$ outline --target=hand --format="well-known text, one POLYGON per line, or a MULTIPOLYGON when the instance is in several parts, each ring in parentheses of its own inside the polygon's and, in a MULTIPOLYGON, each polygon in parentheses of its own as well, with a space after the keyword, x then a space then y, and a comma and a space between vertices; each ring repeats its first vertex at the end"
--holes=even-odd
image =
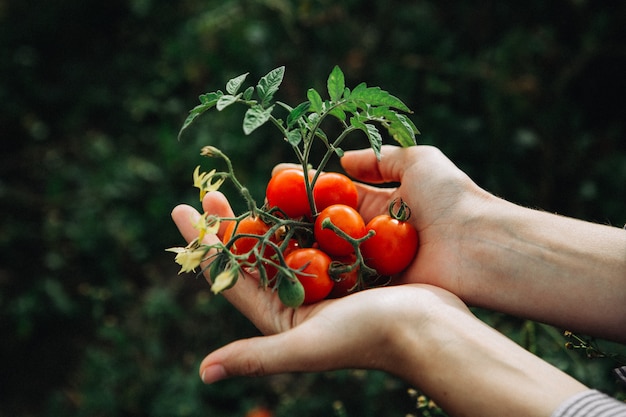
MULTIPOLYGON (((253 323, 263 334, 273 336, 239 341, 210 354, 202 363, 200 372, 203 380, 208 383, 233 375, 256 375, 295 371, 316 371, 354 367, 384 369, 390 372, 398 372, 394 367, 399 362, 394 357, 390 341, 401 334, 397 326, 397 316, 400 311, 407 310, 403 317, 413 326, 420 328, 431 317, 430 313, 437 304, 448 305, 472 315, 459 299, 446 291, 430 286, 389 287, 360 292, 341 299, 325 301, 295 309, 284 307, 274 292, 260 289, 256 278, 247 274, 238 280, 235 286, 222 294, 253 323)), ((192 225, 201 214, 188 205, 179 205, 172 211, 172 217, 184 238, 189 242, 197 236, 197 231, 192 225)), ((210 192, 203 199, 203 209, 207 212, 225 217, 233 216, 229 203, 220 192, 210 192)), ((218 234, 204 237, 207 243, 212 243, 223 236, 224 230, 220 230, 218 234)))
MULTIPOLYGON (((486 416, 500 416, 514 409, 520 415, 548 415, 561 401, 585 387, 539 359, 476 319, 458 297, 445 290, 429 285, 412 285, 392 286, 362 291, 340 299, 324 301, 295 309, 285 308, 272 291, 260 289, 254 277, 248 275, 240 278, 234 287, 225 291, 223 295, 267 336, 238 340, 211 353, 201 362, 200 375, 206 384, 239 375, 255 376, 297 371, 309 372, 348 368, 379 369, 392 373, 423 390, 450 413, 467 413, 486 416)), ((173 210, 172 217, 186 240, 191 241, 198 235, 192 224, 200 215, 194 208, 181 204, 173 210)), ((221 216, 232 216, 232 210, 221 192, 213 192, 204 197, 203 210, 221 216)), ((218 234, 205 237, 208 244, 222 237, 222 229, 218 234)))
POLYGON ((346 152, 341 162, 346 172, 355 179, 369 183, 400 182, 399 188, 383 189, 363 184, 359 185, 360 212, 366 220, 385 211, 389 201, 400 196, 412 210, 411 221, 419 231, 420 243, 417 258, 395 282, 433 284, 453 292, 466 303, 548 323, 585 333, 625 342, 626 311, 623 300, 626 296, 626 234, 622 229, 582 221, 522 207, 493 196, 480 188, 437 149, 427 146, 404 148, 384 146, 380 161, 368 150, 346 152))

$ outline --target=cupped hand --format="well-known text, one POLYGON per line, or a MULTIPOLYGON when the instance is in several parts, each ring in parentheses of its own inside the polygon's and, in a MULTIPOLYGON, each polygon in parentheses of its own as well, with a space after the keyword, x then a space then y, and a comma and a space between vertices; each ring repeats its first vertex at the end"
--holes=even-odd
MULTIPOLYGON (((266 336, 236 341, 208 355, 201 364, 200 374, 204 382, 209 383, 235 375, 262 375, 296 371, 317 371, 350 368, 382 369, 397 374, 402 372, 397 367, 405 353, 405 344, 400 342, 410 328, 418 332, 435 315, 431 313, 439 307, 450 307, 462 310, 466 309, 457 297, 436 287, 421 285, 394 286, 363 291, 340 299, 328 300, 294 309, 284 307, 274 292, 259 288, 258 281, 249 274, 238 280, 235 286, 223 292, 224 296, 254 324, 266 336)), ((201 215, 193 207, 181 205, 173 209, 172 216, 181 233, 188 242, 198 235, 192 224, 201 215)), ((232 216, 232 211, 225 197, 220 192, 213 192, 204 197, 203 210, 222 216, 232 216)), ((218 234, 205 237, 207 243, 214 242, 222 236, 222 229, 218 234)))
MULTIPOLYGON (((410 222, 418 229, 420 242, 417 256, 411 265, 399 276, 394 278, 393 283, 425 283, 440 286, 462 297, 465 292, 463 278, 467 278, 464 269, 468 262, 463 255, 463 244, 471 232, 467 226, 479 217, 484 206, 499 200, 479 187, 463 172, 458 168, 437 148, 423 145, 404 148, 386 145, 382 147, 380 161, 371 149, 347 151, 341 159, 342 168, 355 180, 359 194, 359 211, 366 223, 376 215, 387 213, 390 202, 401 197, 411 210, 410 222)), ((278 164, 272 174, 293 165, 289 164, 278 164)))

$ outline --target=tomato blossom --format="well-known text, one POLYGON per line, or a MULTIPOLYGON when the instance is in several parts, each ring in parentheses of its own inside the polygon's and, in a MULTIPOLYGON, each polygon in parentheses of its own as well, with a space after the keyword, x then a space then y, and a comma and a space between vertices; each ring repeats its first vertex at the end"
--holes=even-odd
POLYGON ((219 231, 220 221, 219 217, 212 215, 209 216, 208 212, 201 215, 196 222, 193 222, 193 227, 199 231, 199 235, 197 239, 198 242, 202 242, 204 238, 207 234, 215 234, 219 231))
POLYGON ((238 268, 228 268, 218 274, 215 278, 211 286, 211 290, 215 295, 233 286, 237 280, 239 272, 238 268))
POLYGON ((194 186, 200 189, 200 200, 201 202, 207 192, 217 191, 225 179, 223 176, 214 181, 212 181, 217 171, 214 169, 208 172, 204 172, 200 173, 200 166, 197 166, 195 169, 193 174, 194 186))
POLYGON ((200 244, 198 239, 194 239, 187 247, 176 247, 165 249, 170 252, 176 253, 175 262, 181 266, 179 273, 188 272, 195 272, 195 268, 199 266, 204 259, 206 254, 210 248, 208 246, 200 244))

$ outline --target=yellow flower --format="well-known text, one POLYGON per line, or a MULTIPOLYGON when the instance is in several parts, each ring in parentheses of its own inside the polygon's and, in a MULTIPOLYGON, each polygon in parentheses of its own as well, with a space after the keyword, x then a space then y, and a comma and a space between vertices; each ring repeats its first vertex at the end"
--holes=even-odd
POLYGON ((193 223, 193 227, 199 231, 198 241, 202 242, 206 234, 215 234, 218 232, 220 224, 220 218, 214 215, 209 215, 209 213, 204 213, 198 220, 198 221, 193 223))
POLYGON ((176 253, 175 262, 181 266, 179 273, 195 271, 195 268, 199 266, 204 259, 209 247, 199 244, 197 238, 186 247, 174 247, 165 250, 176 253))
POLYGON ((238 268, 229 268, 219 273, 212 283, 211 290, 215 295, 227 289, 232 287, 235 283, 238 277, 238 268))
POLYGON ((193 175, 194 187, 199 188, 200 192, 200 202, 207 192, 215 191, 218 190, 222 183, 224 182, 225 178, 223 177, 218 178, 216 181, 212 181, 217 171, 214 169, 207 173, 207 172, 200 173, 200 166, 197 166, 194 171, 193 175))

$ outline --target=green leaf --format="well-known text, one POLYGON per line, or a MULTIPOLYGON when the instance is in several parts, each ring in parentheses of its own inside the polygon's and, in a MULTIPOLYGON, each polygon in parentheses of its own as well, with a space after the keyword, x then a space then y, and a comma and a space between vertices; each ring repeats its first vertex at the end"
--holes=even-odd
POLYGON ((302 136, 299 130, 292 130, 287 132, 286 139, 289 144, 293 146, 298 146, 302 140, 302 136))
POLYGON ((366 134, 370 143, 371 148, 373 149, 377 159, 380 159, 381 154, 380 153, 382 145, 382 137, 376 126, 368 123, 364 123, 361 118, 357 117, 351 117, 350 123, 352 126, 361 130, 366 134))
POLYGON ((215 104, 216 100, 223 95, 223 91, 217 90, 219 91, 203 94, 199 96, 199 100, 201 104, 208 104, 212 103, 215 104))
POLYGON ((359 107, 364 108, 368 105, 373 106, 384 106, 397 109, 408 113, 412 112, 410 110, 401 100, 378 87, 367 87, 366 83, 362 83, 353 89, 350 95, 350 99, 361 104, 359 107))
POLYGON ((346 115, 344 111, 343 111, 341 107, 334 107, 327 113, 337 118, 338 120, 343 121, 346 119, 346 115))
POLYGON ((248 101, 249 100, 251 99, 255 89, 254 87, 250 86, 244 91, 243 96, 244 100, 248 101))
POLYGON ((311 105, 309 101, 299 104, 295 109, 291 110, 287 118, 287 127, 290 128, 308 111, 311 105))
POLYGON ((416 145, 415 134, 411 128, 398 119, 387 126, 387 129, 389 133, 401 146, 406 147, 416 145))
POLYGON ((257 86, 257 92, 261 100, 262 104, 266 104, 271 101, 274 95, 278 90, 283 80, 285 69, 284 65, 269 72, 268 74, 261 78, 257 86))
POLYGON ((233 95, 224 95, 219 98, 216 104, 216 110, 221 111, 225 108, 236 102, 240 98, 241 94, 239 94, 235 96, 233 95))
POLYGON ((315 113, 321 113, 322 111, 323 105, 323 101, 320 95, 315 89, 311 88, 307 91, 307 97, 310 103, 310 107, 309 110, 315 113))
POLYGON ((234 95, 236 95, 241 87, 246 78, 249 73, 245 73, 228 81, 226 85, 226 90, 229 94, 234 95))
POLYGON ((328 78, 327 83, 327 87, 328 91, 331 101, 339 101, 344 93, 345 85, 345 81, 344 74, 338 66, 335 66, 332 71, 328 78))
POLYGON ((196 118, 202 114, 216 105, 219 99, 222 95, 224 94, 220 91, 212 93, 208 93, 200 96, 199 99, 201 103, 195 107, 190 111, 188 116, 185 120, 178 134, 179 141, 183 132, 183 131, 187 129, 193 122, 196 118))
POLYGON ((243 126, 243 130, 246 135, 248 135, 258 128, 264 124, 270 119, 272 111, 274 106, 265 109, 260 105, 254 105, 247 110, 244 117, 243 126))

